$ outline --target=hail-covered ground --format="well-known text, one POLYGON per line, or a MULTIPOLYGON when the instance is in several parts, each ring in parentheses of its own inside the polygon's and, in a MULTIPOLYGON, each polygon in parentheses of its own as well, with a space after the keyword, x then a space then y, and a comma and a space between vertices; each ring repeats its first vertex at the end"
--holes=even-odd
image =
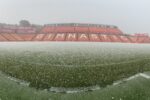
MULTIPOLYGON (((99 59, 99 64, 103 63, 108 64, 109 62, 112 63, 113 61, 122 62, 128 61, 131 59, 133 60, 138 59, 137 56, 142 56, 149 57, 150 53, 149 54, 150 49, 150 45, 148 44, 138 44, 118 43, 113 43, 87 42, 1 42, 0 45, 0 49, 1 53, 0 54, 7 53, 11 53, 18 54, 23 57, 30 56, 30 53, 33 53, 37 59, 44 56, 49 58, 43 60, 50 62, 51 59, 56 59, 56 62, 58 61, 58 63, 54 63, 52 62, 54 65, 60 64, 61 65, 63 64, 68 65, 72 65, 76 64, 81 63, 85 65, 95 65, 95 59, 99 59), (82 58, 82 62, 79 61, 80 58, 82 58)), ((30 60, 31 64, 33 61, 34 60, 30 60)), ((43 62, 41 61, 40 61, 41 63, 43 62)))
MULTIPOLYGON (((147 100, 145 96, 150 95, 146 91, 150 88, 148 84, 149 80, 149 75, 144 73, 145 72, 150 71, 150 44, 142 44, 120 43, 111 43, 89 42, 0 42, 0 72, 1 70, 0 79, 6 81, 0 82, 0 86, 1 90, 0 91, 3 95, 0 94, 0 99, 8 100, 4 95, 8 96, 4 91, 8 87, 14 91, 14 86, 17 88, 28 88, 22 90, 26 91, 18 96, 22 99, 20 100, 25 100, 31 94, 35 96, 35 98, 31 97, 30 96, 31 100, 37 100, 36 96, 42 100, 51 100, 52 95, 52 100, 69 99, 67 100, 78 98, 80 100, 87 100, 94 97, 94 100, 99 100, 100 98, 103 100, 130 100, 131 95, 129 95, 127 91, 131 91, 132 94, 137 96, 132 96, 132 100, 138 100, 137 97, 142 98, 142 100, 147 100), (54 94, 50 92, 33 94, 32 92, 26 92, 30 90, 35 92, 36 90, 27 89, 30 87, 49 91, 57 91, 58 89, 62 92, 66 91, 74 94, 65 94, 57 93, 59 94, 54 94), (82 91, 84 93, 75 93, 70 90, 82 91), (83 91, 95 90, 96 91, 90 92, 85 92, 83 91), (124 84, 128 88, 124 90, 124 84), (25 87, 20 85, 26 83, 25 87), (132 84, 138 84, 133 87, 132 88, 132 84), (116 91, 116 94, 115 94, 111 91, 116 91), (146 87, 140 88, 136 88, 144 86, 146 87), (42 96, 40 97, 36 95, 38 94, 42 96), (11 84, 11 81, 16 82, 11 84), (24 94, 27 96, 20 96, 24 94), (124 83, 125 80, 128 83, 124 83), (19 84, 19 86, 15 84, 19 84), (122 92, 118 92, 122 90, 122 92), (125 95, 124 97, 123 92, 125 95)), ((10 96, 9 98, 13 97, 13 100, 18 97, 17 92, 21 90, 17 90, 16 93, 10 92, 10 96)))

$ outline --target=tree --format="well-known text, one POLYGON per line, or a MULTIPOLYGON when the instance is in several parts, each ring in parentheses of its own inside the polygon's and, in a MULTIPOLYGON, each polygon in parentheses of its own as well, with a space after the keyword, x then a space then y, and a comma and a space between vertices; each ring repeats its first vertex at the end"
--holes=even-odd
POLYGON ((30 22, 27 20, 22 20, 19 22, 20 26, 26 27, 31 26, 30 22))

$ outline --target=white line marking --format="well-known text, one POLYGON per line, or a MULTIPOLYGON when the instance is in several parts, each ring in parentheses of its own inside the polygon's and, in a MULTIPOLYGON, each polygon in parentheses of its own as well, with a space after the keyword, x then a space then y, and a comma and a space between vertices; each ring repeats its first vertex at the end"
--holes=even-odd
POLYGON ((148 79, 150 79, 150 76, 146 74, 142 73, 138 73, 140 74, 137 74, 128 78, 124 79, 123 79, 119 81, 114 82, 113 85, 117 85, 123 83, 123 81, 127 81, 126 82, 134 79, 138 77, 142 77, 148 79))
POLYGON ((150 76, 146 74, 140 73, 140 77, 141 76, 147 79, 150 79, 150 76))
POLYGON ((136 78, 140 76, 140 74, 136 74, 136 75, 130 77, 126 79, 125 80, 125 81, 129 81, 136 78))

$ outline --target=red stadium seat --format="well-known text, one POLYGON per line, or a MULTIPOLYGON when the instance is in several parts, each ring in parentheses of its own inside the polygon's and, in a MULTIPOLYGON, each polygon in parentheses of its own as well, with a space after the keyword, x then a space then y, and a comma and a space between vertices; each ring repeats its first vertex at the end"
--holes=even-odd
POLYGON ((32 41, 32 39, 37 35, 35 34, 18 34, 23 40, 28 41, 32 41))
POLYGON ((104 35, 99 35, 101 40, 103 41, 101 42, 111 42, 112 41, 108 35, 106 35, 102 34, 104 35))
POLYGON ((38 34, 31 40, 36 41, 42 41, 46 35, 47 34, 38 34))
POLYGON ((77 33, 68 33, 66 37, 66 41, 77 41, 77 33))
POLYGON ((138 36, 137 39, 137 43, 144 43, 148 40, 146 39, 150 37, 148 37, 138 36))
POLYGON ((75 32, 78 33, 89 33, 89 28, 87 27, 81 26, 83 27, 76 26, 75 28, 75 32))
POLYGON ((99 35, 97 34, 89 34, 90 41, 98 42, 101 41, 99 35))
POLYGON ((21 38, 18 34, 14 33, 10 34, 10 35, 15 38, 16 41, 21 41, 25 40, 21 38))
POLYGON ((7 39, 0 34, 0 41, 9 41, 7 39))
POLYGON ((121 40, 116 36, 118 35, 109 35, 109 36, 113 43, 114 42, 121 42, 121 40))
POLYGON ((54 30, 58 33, 74 33, 75 32, 75 28, 71 26, 57 26, 56 30, 54 30))
POLYGON ((13 29, 1 29, 1 33, 15 33, 15 30, 13 29))
POLYGON ((106 33, 106 29, 105 28, 97 27, 89 27, 90 33, 101 33, 102 34, 106 33))
POLYGON ((78 34, 78 41, 89 41, 89 37, 88 34, 81 33, 83 34, 78 34))
POLYGON ((54 33, 56 28, 56 27, 51 26, 47 26, 43 28, 41 32, 42 33, 54 33))
POLYGON ((43 41, 53 41, 56 35, 57 34, 49 33, 48 34, 47 33, 43 39, 43 41))
POLYGON ((54 39, 54 41, 65 41, 66 34, 64 33, 60 33, 56 34, 56 35, 54 39))
POLYGON ((15 38, 10 35, 12 34, 6 33, 2 33, 1 35, 6 39, 9 41, 16 41, 16 39, 15 38))
POLYGON ((121 41, 127 43, 131 43, 132 42, 128 36, 118 35, 118 39, 119 37, 121 41))
POLYGON ((142 42, 145 43, 150 43, 150 37, 145 37, 144 41, 142 42))

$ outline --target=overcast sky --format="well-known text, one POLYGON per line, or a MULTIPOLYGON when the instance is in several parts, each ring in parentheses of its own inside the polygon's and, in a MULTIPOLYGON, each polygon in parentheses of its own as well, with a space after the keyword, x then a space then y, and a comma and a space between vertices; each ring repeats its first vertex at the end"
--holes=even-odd
POLYGON ((19 22, 19 20, 23 19, 27 19, 28 20, 32 23, 38 24, 59 23, 67 23, 71 22, 80 23, 88 23, 107 24, 116 25, 125 32, 127 33, 146 32, 150 33, 150 0, 0 0, 0 22, 3 23, 15 24, 19 22))

